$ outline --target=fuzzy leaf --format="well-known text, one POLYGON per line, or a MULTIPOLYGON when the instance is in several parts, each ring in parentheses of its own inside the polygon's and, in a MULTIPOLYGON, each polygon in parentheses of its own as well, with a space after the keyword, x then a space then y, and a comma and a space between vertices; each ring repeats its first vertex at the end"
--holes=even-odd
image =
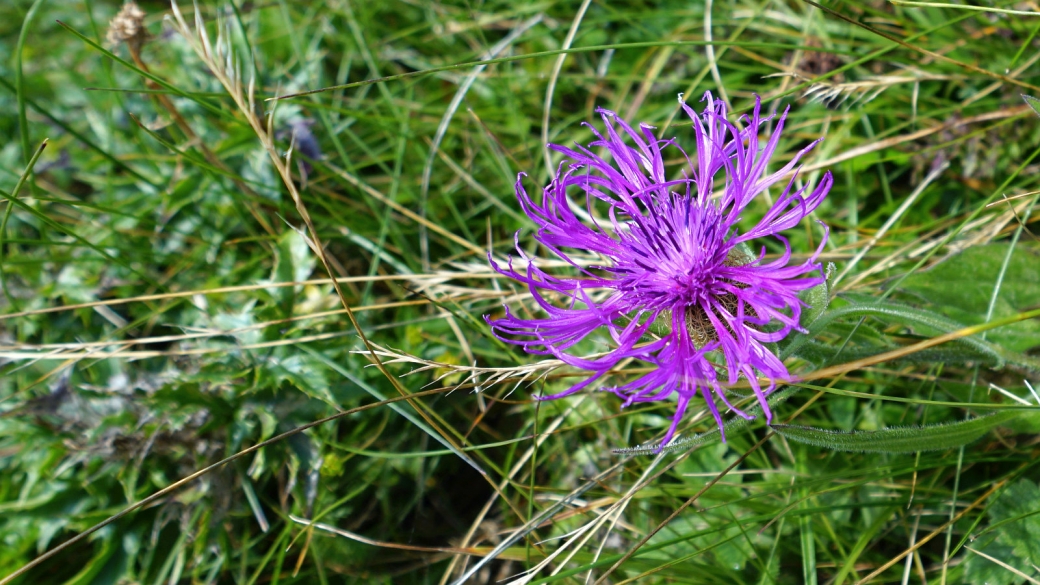
MULTIPOLYGON (((922 363, 927 364, 941 362, 947 364, 958 364, 979 363, 991 367, 999 367, 1005 362, 991 353, 983 353, 962 344, 948 344, 902 356, 894 361, 902 363, 922 363)), ((819 367, 830 365, 835 362, 836 349, 834 345, 815 341, 810 341, 798 349, 797 356, 819 367)), ((865 346, 845 347, 838 357, 838 362, 846 362, 871 357, 881 352, 898 347, 894 343, 883 346, 865 346)), ((862 340, 864 330, 869 327, 863 324, 856 332, 853 341, 862 340)))
MULTIPOLYGON (((968 325, 930 311, 891 301, 876 301, 868 303, 853 303, 846 306, 828 311, 817 319, 808 327, 809 333, 795 336, 784 347, 780 355, 781 359, 794 355, 799 355, 799 349, 837 320, 869 316, 918 328, 922 334, 934 335, 956 331, 968 325)), ((957 339, 954 343, 968 346, 976 353, 981 354, 986 362, 999 368, 1008 360, 1018 363, 1029 362, 1029 357, 1010 354, 997 345, 974 337, 957 339)))
POLYGON ((936 424, 919 427, 896 427, 875 431, 839 431, 787 425, 772 425, 773 430, 789 440, 839 451, 881 453, 912 453, 920 451, 945 450, 968 444, 980 438, 990 430, 1019 416, 1023 412, 1019 410, 1007 410, 961 422, 936 424))

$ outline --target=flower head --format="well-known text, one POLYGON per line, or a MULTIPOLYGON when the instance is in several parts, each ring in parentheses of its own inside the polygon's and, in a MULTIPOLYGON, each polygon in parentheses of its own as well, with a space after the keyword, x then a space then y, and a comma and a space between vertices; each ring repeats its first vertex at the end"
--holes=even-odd
POLYGON ((143 44, 148 38, 148 33, 144 26, 144 20, 147 14, 132 0, 127 2, 110 22, 107 37, 108 42, 113 46, 126 41, 134 51, 139 51, 143 44))
POLYGON ((664 400, 677 393, 677 408, 662 444, 668 444, 691 401, 699 392, 721 429, 722 419, 716 399, 740 416, 750 418, 730 403, 723 388, 744 379, 771 421, 766 396, 791 374, 767 345, 798 329, 802 307, 798 292, 820 284, 824 279, 818 258, 827 234, 814 254, 802 263, 792 262, 791 247, 781 232, 793 227, 819 206, 834 182, 828 172, 811 192, 795 186, 799 159, 817 143, 812 143, 771 174, 766 172, 784 127, 787 111, 777 119, 772 135, 763 142, 759 130, 773 117, 761 118, 758 98, 751 115, 740 118, 743 129, 727 120, 725 105, 707 92, 702 114, 679 101, 692 121, 696 142, 690 154, 671 139, 659 139, 650 125, 640 125, 638 132, 609 110, 597 109, 605 124, 605 133, 592 129, 596 139, 586 147, 548 146, 566 157, 554 180, 544 188, 540 202, 527 195, 519 176, 515 187, 522 209, 539 226, 534 239, 558 257, 572 264, 579 276, 559 276, 544 272, 521 248, 517 232, 517 251, 527 264, 522 271, 490 262, 497 271, 525 284, 547 318, 524 319, 507 309, 503 318, 488 321, 496 337, 522 346, 529 353, 552 356, 592 374, 563 392, 540 398, 557 399, 589 387, 624 359, 635 358, 655 366, 651 371, 623 385, 606 388, 625 400, 623 405, 664 400), (753 199, 789 176, 786 185, 757 225, 742 230, 737 224, 753 199), (567 351, 599 329, 612 339, 610 351, 592 356, 573 355, 567 351), (784 251, 767 260, 764 245, 756 254, 748 244, 763 238, 773 238, 784 251), (606 260, 602 266, 580 266, 567 252, 588 251, 606 260), (666 173, 665 154, 686 161, 680 172, 666 173), (594 153, 595 148, 605 149, 606 158, 594 153), (597 208, 606 212, 596 219, 597 208))

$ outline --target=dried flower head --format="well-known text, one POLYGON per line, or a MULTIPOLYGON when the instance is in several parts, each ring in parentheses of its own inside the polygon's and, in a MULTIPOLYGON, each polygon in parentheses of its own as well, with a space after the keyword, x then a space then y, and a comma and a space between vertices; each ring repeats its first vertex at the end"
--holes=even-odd
POLYGON ((111 45, 116 45, 125 41, 132 50, 138 51, 148 38, 148 34, 143 23, 146 14, 135 2, 131 1, 124 4, 122 8, 110 22, 106 38, 111 45))
POLYGON ((656 367, 626 384, 606 388, 624 399, 624 404, 659 401, 677 393, 677 407, 662 446, 670 441, 691 400, 700 392, 721 430, 723 422, 715 398, 740 416, 751 418, 731 404, 723 387, 745 379, 771 421, 766 398, 778 381, 791 378, 787 368, 766 344, 781 340, 798 327, 803 306, 797 293, 820 284, 824 278, 818 256, 827 237, 805 262, 792 262, 791 247, 781 232, 793 227, 820 205, 834 181, 828 172, 812 192, 795 184, 798 162, 817 142, 810 144, 779 170, 765 174, 784 127, 787 111, 777 119, 774 133, 762 144, 759 129, 773 117, 761 118, 758 98, 750 116, 741 117, 743 130, 726 119, 726 106, 707 92, 701 115, 679 100, 692 121, 696 140, 692 158, 672 139, 656 138, 652 126, 640 125, 638 132, 610 111, 598 110, 605 124, 605 135, 593 128, 596 139, 587 147, 548 146, 567 157, 538 203, 526 193, 519 176, 515 187, 522 209, 539 226, 534 239, 577 269, 578 277, 545 273, 520 247, 517 233, 517 251, 527 264, 523 272, 491 262, 497 271, 525 284, 547 318, 523 319, 506 308, 504 318, 487 320, 497 338, 520 345, 529 353, 553 356, 574 367, 590 371, 591 375, 563 392, 540 399, 558 399, 591 386, 621 361, 634 357, 656 367), (737 225, 751 201, 791 173, 790 180, 757 225, 742 231, 737 225), (610 335, 611 350, 592 356, 573 355, 567 351, 598 329, 610 335), (763 246, 756 256, 748 244, 761 238, 774 238, 784 251, 768 260, 763 246), (594 253, 607 261, 602 266, 582 267, 568 257, 568 250, 594 253), (668 178, 663 160, 666 151, 687 162, 682 171, 668 178), (584 203, 576 206, 568 192, 584 193, 584 203), (606 149, 608 159, 595 154, 594 148, 606 149), (597 205, 606 214, 596 219, 597 205))

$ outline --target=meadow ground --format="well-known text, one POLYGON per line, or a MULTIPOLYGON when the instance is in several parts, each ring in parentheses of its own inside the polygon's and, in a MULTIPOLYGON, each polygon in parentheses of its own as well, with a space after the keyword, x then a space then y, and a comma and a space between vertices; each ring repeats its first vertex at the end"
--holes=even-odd
MULTIPOLYGON (((182 3, 180 22, 167 2, 147 1, 134 13, 109 0, 0 2, 0 467, 0 584, 561 583, 991 583, 1040 583, 1040 352, 1040 243, 1037 239, 1040 120, 1023 94, 1040 96, 1040 16, 1034 3, 987 0, 977 5, 787 0, 289 2, 284 0, 182 3), (835 182, 823 204, 786 234, 801 261, 831 232, 820 257, 830 268, 828 284, 806 293, 805 329, 772 346, 798 380, 771 395, 775 425, 727 417, 726 443, 698 397, 682 419, 678 448, 654 453, 671 420, 675 399, 629 406, 605 389, 648 371, 646 361, 626 360, 585 392, 541 403, 531 397, 562 391, 589 375, 492 337, 484 315, 543 316, 525 285, 491 271, 486 255, 513 256, 514 240, 558 274, 577 273, 533 240, 534 225, 513 194, 518 172, 536 199, 562 159, 543 145, 588 143, 601 106, 693 149, 694 134, 676 96, 698 109, 708 89, 743 115, 760 95, 766 113, 792 106, 770 173, 820 136, 796 182, 816 186, 830 170, 835 182), (268 98, 330 88, 277 101, 268 98)), ((754 200, 740 225, 753 226, 782 192, 781 183, 754 200)), ((610 348, 600 331, 568 351, 579 356, 610 348)), ((729 390, 737 404, 754 404, 746 380, 729 390)), ((673 151, 666 160, 673 178, 686 162, 673 151)), ((771 239, 766 262, 784 250, 771 239)))

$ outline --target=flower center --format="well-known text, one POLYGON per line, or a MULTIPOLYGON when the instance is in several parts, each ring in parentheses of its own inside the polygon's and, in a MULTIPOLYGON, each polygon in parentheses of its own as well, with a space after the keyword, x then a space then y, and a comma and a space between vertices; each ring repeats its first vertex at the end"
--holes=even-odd
MULTIPOLYGON (((700 304, 690 304, 685 307, 684 322, 691 340, 695 347, 702 347, 719 339, 718 331, 700 304)), ((720 294, 714 294, 708 303, 720 307, 730 314, 736 314, 738 306, 737 296, 727 292, 720 294)), ((748 265, 753 259, 742 251, 735 248, 729 252, 722 265, 732 267, 748 265)), ((722 279, 739 288, 746 288, 748 285, 730 280, 722 279)), ((745 311, 754 316, 754 310, 747 306, 745 311)), ((727 321, 719 319, 721 323, 729 329, 727 321)))

